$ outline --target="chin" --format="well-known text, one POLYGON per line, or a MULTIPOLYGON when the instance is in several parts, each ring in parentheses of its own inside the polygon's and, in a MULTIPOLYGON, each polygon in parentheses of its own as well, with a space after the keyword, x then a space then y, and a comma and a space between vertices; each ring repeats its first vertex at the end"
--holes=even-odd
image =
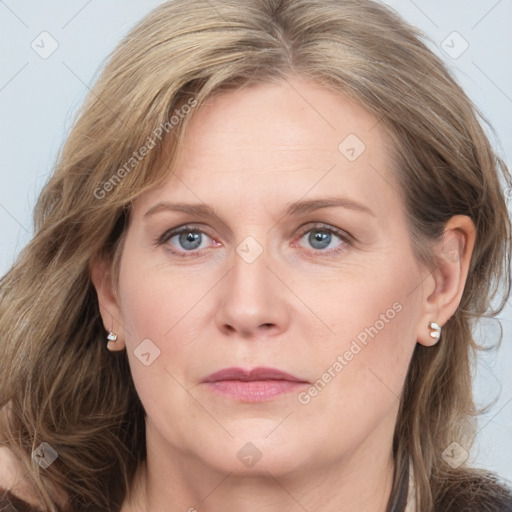
MULTIPOLYGON (((266 423, 265 428, 255 428, 253 422, 250 427, 246 424, 245 428, 240 427, 241 433, 237 435, 226 425, 227 430, 234 436, 232 438, 223 432, 221 439, 203 439, 203 449, 198 451, 196 445, 194 451, 197 457, 203 464, 223 473, 230 473, 234 475, 247 476, 266 475, 271 474, 275 477, 288 474, 308 465, 314 452, 308 455, 304 447, 311 447, 307 440, 307 431, 302 439, 294 436, 284 429, 278 436, 276 431, 270 434, 271 430, 266 423)), ((276 422, 272 422, 272 429, 276 428, 276 422)))
POLYGON ((297 459, 297 450, 293 449, 277 451, 273 450, 258 449, 255 443, 248 442, 235 452, 233 456, 221 455, 217 460, 205 461, 207 464, 211 464, 220 471, 226 473, 230 473, 234 477, 238 476, 243 477, 269 477, 269 474, 275 478, 287 476, 298 471, 303 467, 306 467, 306 464, 297 459))

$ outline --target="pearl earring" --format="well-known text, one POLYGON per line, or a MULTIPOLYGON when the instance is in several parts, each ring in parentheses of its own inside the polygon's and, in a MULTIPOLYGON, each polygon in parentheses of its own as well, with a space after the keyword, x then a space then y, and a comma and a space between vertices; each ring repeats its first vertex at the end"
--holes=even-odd
POLYGON ((431 331, 429 334, 431 338, 438 341, 441 335, 441 327, 435 322, 431 321, 429 324, 429 329, 430 327, 431 331))

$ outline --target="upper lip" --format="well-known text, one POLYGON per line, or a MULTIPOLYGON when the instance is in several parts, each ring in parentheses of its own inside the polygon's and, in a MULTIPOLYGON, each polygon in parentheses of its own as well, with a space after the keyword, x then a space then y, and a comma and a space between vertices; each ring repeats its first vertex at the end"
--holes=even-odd
POLYGON ((294 382, 306 382, 305 380, 278 369, 266 367, 259 367, 248 370, 236 367, 229 367, 213 373, 205 378, 203 382, 213 382, 231 380, 250 381, 273 380, 284 380, 294 382))

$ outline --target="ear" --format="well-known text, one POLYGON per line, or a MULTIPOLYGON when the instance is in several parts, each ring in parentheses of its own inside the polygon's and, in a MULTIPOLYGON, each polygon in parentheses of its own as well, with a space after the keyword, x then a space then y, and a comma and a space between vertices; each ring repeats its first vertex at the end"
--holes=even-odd
POLYGON ((422 345, 429 346, 436 344, 438 340, 430 336, 429 322, 435 322, 442 327, 451 317, 459 306, 467 278, 474 246, 476 229, 473 222, 468 216, 456 215, 447 222, 442 239, 433 249, 438 259, 439 263, 430 273, 423 286, 424 294, 422 301, 422 313, 418 327, 417 339, 422 345))
POLYGON ((96 290, 101 315, 104 327, 107 332, 111 331, 117 335, 117 340, 113 341, 106 341, 107 348, 112 351, 117 351, 125 348, 125 334, 120 320, 122 317, 120 309, 116 290, 114 286, 110 267, 104 259, 96 258, 90 264, 91 279, 96 290))

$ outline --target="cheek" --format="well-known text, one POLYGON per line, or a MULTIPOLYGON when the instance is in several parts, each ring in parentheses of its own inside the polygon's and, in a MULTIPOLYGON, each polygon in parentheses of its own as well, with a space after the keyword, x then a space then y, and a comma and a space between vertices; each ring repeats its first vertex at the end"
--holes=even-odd
POLYGON ((176 273, 170 276, 166 268, 150 268, 144 266, 144 258, 127 258, 123 264, 120 276, 121 315, 125 324, 126 338, 126 348, 133 380, 138 394, 149 417, 161 427, 169 438, 177 438, 181 435, 180 426, 183 422, 192 421, 195 415, 200 416, 200 412, 191 399, 186 389, 189 385, 184 378, 183 370, 194 366, 198 356, 194 352, 194 341, 197 335, 193 331, 189 317, 193 317, 201 307, 200 299, 207 292, 176 273), (168 418, 179 418, 179 421, 170 422, 168 418))
POLYGON ((317 374, 312 386, 298 396, 297 417, 306 424, 310 418, 322 418, 329 431, 343 435, 329 435, 318 441, 326 455, 337 450, 350 450, 352 446, 357 446, 385 423, 392 430, 400 401, 400 395, 415 344, 413 339, 407 335, 409 310, 404 303, 401 309, 397 302, 389 310, 387 301, 379 302, 376 297, 358 308, 360 318, 347 321, 346 335, 336 337, 336 344, 319 354, 315 351, 314 362, 317 374), (388 323, 378 317, 385 314, 388 310, 388 323))
POLYGON ((362 416, 382 413, 391 407, 400 394, 416 342, 414 332, 420 310, 417 295, 410 293, 415 287, 417 273, 413 260, 405 258, 386 266, 386 272, 366 272, 364 276, 348 277, 328 289, 332 292, 323 296, 323 318, 333 331, 312 353, 317 371, 315 384, 309 396, 303 397, 305 402, 310 398, 327 411, 329 404, 340 403, 345 411, 349 410, 362 416), (373 407, 373 412, 368 409, 369 404, 373 407))
POLYGON ((199 362, 196 343, 205 327, 205 323, 209 317, 205 309, 208 305, 208 292, 213 286, 207 275, 196 276, 175 270, 171 272, 169 266, 160 264, 156 265, 148 263, 149 259, 136 252, 127 250, 120 269, 119 294, 121 298, 121 315, 125 332, 125 343, 134 382, 145 407, 151 410, 153 404, 156 411, 162 406, 161 399, 153 391, 164 388, 173 395, 175 405, 187 398, 179 384, 189 387, 185 373, 194 371, 199 362))
POLYGON ((127 331, 127 342, 132 345, 144 338, 151 337, 159 346, 167 344, 173 333, 179 330, 190 314, 195 316, 211 285, 206 274, 194 276, 189 273, 172 270, 164 264, 154 265, 147 264, 148 258, 135 254, 126 258, 121 268, 120 280, 121 312, 127 331))

